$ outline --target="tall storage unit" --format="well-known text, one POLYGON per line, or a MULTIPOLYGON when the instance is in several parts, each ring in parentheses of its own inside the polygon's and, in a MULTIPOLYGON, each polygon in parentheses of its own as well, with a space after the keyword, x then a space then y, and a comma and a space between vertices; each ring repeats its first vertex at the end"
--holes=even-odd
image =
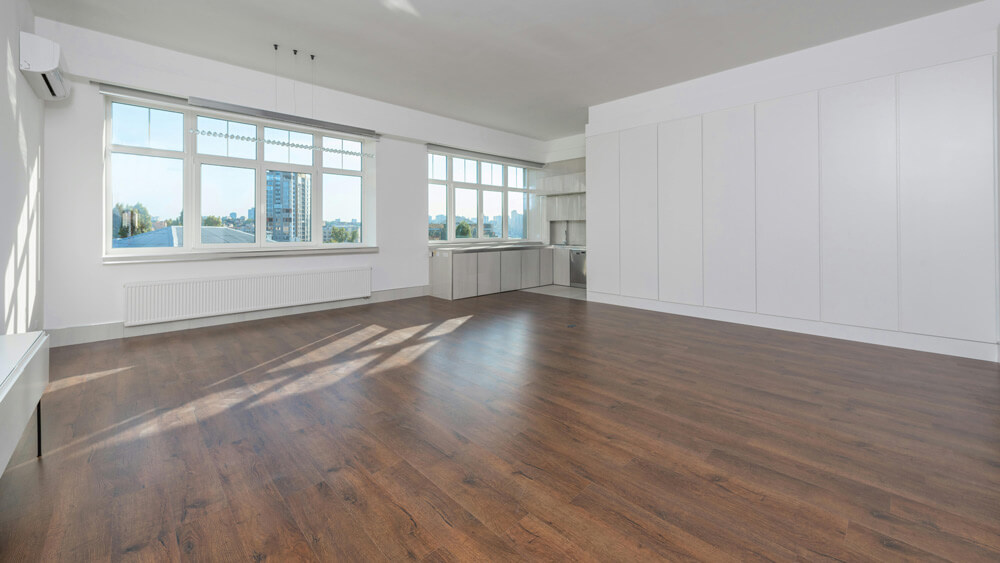
POLYGON ((623 296, 651 299, 658 299, 657 217, 657 153, 658 133, 656 124, 625 130, 620 133, 620 291, 623 296))
POLYGON ((847 325, 894 330, 898 329, 896 103, 895 77, 885 77, 820 91, 821 171, 821 270, 822 320, 847 325))
POLYGON ((752 312, 756 308, 755 239, 755 177, 754 106, 743 107, 707 114, 703 118, 703 186, 704 304, 711 307, 752 312))
POLYGON ((819 216, 819 164, 818 93, 813 92, 758 104, 756 110, 756 241, 757 311, 766 314, 813 320, 820 319, 819 216))
POLYGON ((619 134, 617 132, 588 137, 586 143, 587 171, 587 185, 588 273, 587 286, 589 291, 616 295, 620 293, 620 236, 619 205, 620 199, 619 180, 619 134))
POLYGON ((901 74, 899 78, 899 131, 900 179, 899 185, 900 251, 900 329, 909 332, 995 343, 997 336, 997 310, 994 169, 994 72, 992 56, 979 58, 901 74))
POLYGON ((703 305, 702 252, 702 123, 701 115, 690 118, 660 124, 658 134, 658 220, 659 300, 694 305, 703 305))

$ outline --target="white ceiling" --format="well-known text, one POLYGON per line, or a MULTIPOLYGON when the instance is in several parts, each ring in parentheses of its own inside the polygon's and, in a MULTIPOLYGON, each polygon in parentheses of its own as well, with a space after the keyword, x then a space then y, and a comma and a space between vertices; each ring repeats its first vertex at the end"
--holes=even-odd
MULTIPOLYGON (((965 5, 971 0, 247 0, 32 0, 35 15, 263 71, 274 71, 273 43, 301 50, 297 77, 309 79, 308 53, 316 53, 314 82, 331 88, 540 139, 547 140, 583 132, 589 106, 965 5)), ((292 76, 296 69, 290 56, 280 60, 279 73, 292 76)))

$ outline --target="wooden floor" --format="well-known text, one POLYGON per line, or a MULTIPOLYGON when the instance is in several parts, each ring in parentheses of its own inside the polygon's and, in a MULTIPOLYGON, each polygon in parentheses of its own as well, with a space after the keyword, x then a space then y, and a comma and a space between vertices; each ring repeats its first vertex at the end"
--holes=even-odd
POLYGON ((453 302, 422 298, 235 325, 55 349, 52 353, 52 383, 43 400, 45 456, 35 461, 31 431, 0 481, 0 561, 200 560, 204 561, 551 560, 920 560, 997 561, 1000 556, 1000 369, 994 364, 634 310, 528 293, 514 293, 453 302))

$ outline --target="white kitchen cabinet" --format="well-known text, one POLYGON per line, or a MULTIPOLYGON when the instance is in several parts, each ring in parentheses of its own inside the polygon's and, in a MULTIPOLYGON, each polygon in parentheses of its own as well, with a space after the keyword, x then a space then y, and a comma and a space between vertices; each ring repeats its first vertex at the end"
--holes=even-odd
POLYGON ((452 268, 453 280, 453 299, 460 299, 477 296, 478 292, 478 276, 477 253, 457 253, 453 255, 453 264, 452 268))
POLYGON ((898 308, 896 78, 889 76, 820 91, 821 225, 821 296, 823 321, 849 325, 892 330, 898 329, 898 308))
POLYGON ((587 179, 586 208, 588 235, 588 291, 616 295, 620 293, 620 236, 619 207, 620 203, 619 152, 619 134, 616 132, 586 137, 586 175, 587 179))
POLYGON ((512 291, 521 289, 521 269, 522 263, 521 254, 523 251, 517 250, 501 251, 501 291, 512 291))
POLYGON ((704 304, 711 307, 752 312, 756 309, 755 235, 755 118, 753 105, 707 114, 703 118, 703 232, 704 304))
POLYGON ((501 252, 482 252, 477 254, 478 282, 478 295, 486 295, 500 292, 501 272, 501 252))
POLYGON ((659 286, 658 281, 657 168, 658 154, 657 147, 658 127, 653 124, 622 131, 620 137, 620 294, 625 296, 657 300, 659 286))
POLYGON ((566 248, 555 248, 553 251, 553 282, 555 285, 570 286, 570 250, 566 248))
POLYGON ((521 260, 521 289, 536 287, 540 284, 540 249, 520 250, 521 260))
POLYGON ((804 94, 761 103, 756 107, 756 156, 757 170, 756 209, 756 235, 757 311, 766 314, 812 320, 820 319, 819 161, 818 93, 811 92, 804 94))
POLYGON ((900 255, 900 331, 986 342, 997 341, 996 255, 994 181, 994 82, 992 57, 988 56, 900 74, 898 83, 900 179, 899 185, 900 255))
POLYGON ((545 248, 540 249, 539 276, 539 285, 545 286, 553 284, 553 261, 554 253, 552 248, 545 248))
POLYGON ((702 121, 700 116, 659 124, 658 200, 659 238, 658 250, 659 268, 659 300, 695 305, 703 305, 702 256, 702 121))

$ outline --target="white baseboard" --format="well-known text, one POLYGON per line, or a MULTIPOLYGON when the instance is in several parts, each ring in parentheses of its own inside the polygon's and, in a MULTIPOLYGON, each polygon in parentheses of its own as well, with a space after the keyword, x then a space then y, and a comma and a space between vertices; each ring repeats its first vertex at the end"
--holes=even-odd
POLYGON ((416 286, 412 287, 387 290, 373 291, 370 298, 355 299, 282 308, 261 310, 243 313, 128 327, 121 322, 51 329, 45 329, 50 337, 50 347, 57 347, 122 338, 212 326, 342 308, 429 295, 431 286, 416 286))
POLYGON ((996 343, 988 343, 893 331, 867 328, 736 311, 673 303, 601 293, 588 290, 587 297, 589 301, 693 317, 734 323, 887 346, 996 362, 1000 359, 1000 346, 996 343))

